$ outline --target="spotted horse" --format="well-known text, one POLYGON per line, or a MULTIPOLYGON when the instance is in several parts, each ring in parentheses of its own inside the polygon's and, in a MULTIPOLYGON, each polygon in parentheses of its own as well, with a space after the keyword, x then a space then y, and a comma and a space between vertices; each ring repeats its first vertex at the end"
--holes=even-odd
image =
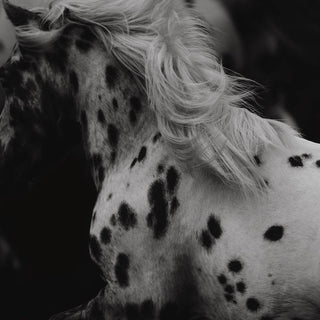
POLYGON ((285 124, 261 118, 249 110, 251 84, 225 74, 211 47, 212 40, 205 23, 190 11, 182 9, 179 2, 164 0, 59 0, 53 2, 48 10, 27 11, 5 2, 5 11, 15 26, 21 57, 1 68, 0 77, 5 96, 0 119, 0 138, 1 142, 0 171, 1 190, 14 189, 16 184, 30 177, 39 165, 52 154, 51 145, 58 145, 62 153, 72 142, 71 136, 81 127, 83 144, 99 194, 93 211, 89 240, 91 257, 99 267, 106 286, 92 300, 68 311, 52 316, 51 320, 152 319, 312 320, 320 318, 319 194, 320 176, 320 146, 303 139, 285 124))

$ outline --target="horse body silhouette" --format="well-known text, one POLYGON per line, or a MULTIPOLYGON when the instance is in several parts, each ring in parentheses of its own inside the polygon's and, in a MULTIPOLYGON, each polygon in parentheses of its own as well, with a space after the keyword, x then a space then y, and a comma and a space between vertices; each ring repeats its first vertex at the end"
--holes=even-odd
POLYGON ((2 190, 14 189, 16 185, 32 176, 38 165, 58 152, 64 152, 76 139, 80 124, 84 146, 99 193, 92 217, 89 245, 92 258, 98 265, 106 285, 95 298, 79 307, 52 317, 52 319, 252 319, 318 319, 320 314, 319 265, 319 219, 320 147, 299 137, 288 127, 275 121, 263 119, 241 107, 245 93, 237 92, 236 80, 224 74, 208 43, 210 39, 202 23, 171 1, 124 1, 120 0, 100 1, 63 0, 54 2, 48 12, 34 13, 5 3, 5 8, 16 29, 21 52, 20 60, 6 65, 0 72, 0 79, 6 95, 0 123, 0 180, 2 190))

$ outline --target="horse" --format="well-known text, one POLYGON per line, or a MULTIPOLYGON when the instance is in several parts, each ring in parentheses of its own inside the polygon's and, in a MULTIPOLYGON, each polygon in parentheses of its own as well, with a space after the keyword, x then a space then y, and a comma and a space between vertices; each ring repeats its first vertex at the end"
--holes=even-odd
POLYGON ((205 22, 190 10, 182 7, 180 1, 158 0, 55 0, 48 10, 28 11, 4 2, 6 13, 14 25, 19 45, 20 57, 0 70, 0 82, 5 94, 0 120, 0 185, 3 192, 12 190, 32 176, 40 164, 54 156, 55 151, 64 152, 73 144, 79 125, 84 148, 98 192, 90 227, 89 248, 92 259, 98 266, 105 285, 95 298, 71 310, 52 316, 51 320, 138 319, 299 320, 315 320, 320 316, 319 273, 320 257, 316 254, 320 243, 319 220, 320 146, 300 137, 298 133, 285 124, 262 118, 250 110, 252 82, 225 73, 212 45, 212 39, 205 22))

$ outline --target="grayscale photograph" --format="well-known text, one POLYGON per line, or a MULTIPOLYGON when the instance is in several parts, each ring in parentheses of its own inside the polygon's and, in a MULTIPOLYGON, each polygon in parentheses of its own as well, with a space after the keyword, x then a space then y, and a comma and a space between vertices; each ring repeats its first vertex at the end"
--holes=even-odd
POLYGON ((320 320, 320 0, 0 0, 0 320, 320 320))

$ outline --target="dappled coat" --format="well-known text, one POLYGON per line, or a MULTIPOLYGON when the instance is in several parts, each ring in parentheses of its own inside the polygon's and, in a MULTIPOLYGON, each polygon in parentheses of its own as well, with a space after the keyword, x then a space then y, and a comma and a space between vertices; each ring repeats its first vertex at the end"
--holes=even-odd
POLYGON ((6 3, 7 13, 15 25, 21 53, 20 60, 1 69, 0 77, 6 96, 0 123, 1 157, 1 188, 12 187, 29 175, 42 160, 52 141, 59 140, 63 149, 70 147, 65 142, 73 128, 72 123, 80 123, 84 147, 99 193, 92 216, 89 245, 92 258, 99 267, 106 285, 94 299, 74 309, 52 317, 52 319, 222 319, 270 319, 318 319, 320 314, 319 265, 319 220, 320 147, 301 138, 287 126, 276 121, 263 119, 248 110, 249 85, 246 81, 227 76, 215 56, 205 24, 175 2, 164 0, 112 0, 106 1, 62 0, 53 2, 50 10, 37 13, 22 10, 6 3))

